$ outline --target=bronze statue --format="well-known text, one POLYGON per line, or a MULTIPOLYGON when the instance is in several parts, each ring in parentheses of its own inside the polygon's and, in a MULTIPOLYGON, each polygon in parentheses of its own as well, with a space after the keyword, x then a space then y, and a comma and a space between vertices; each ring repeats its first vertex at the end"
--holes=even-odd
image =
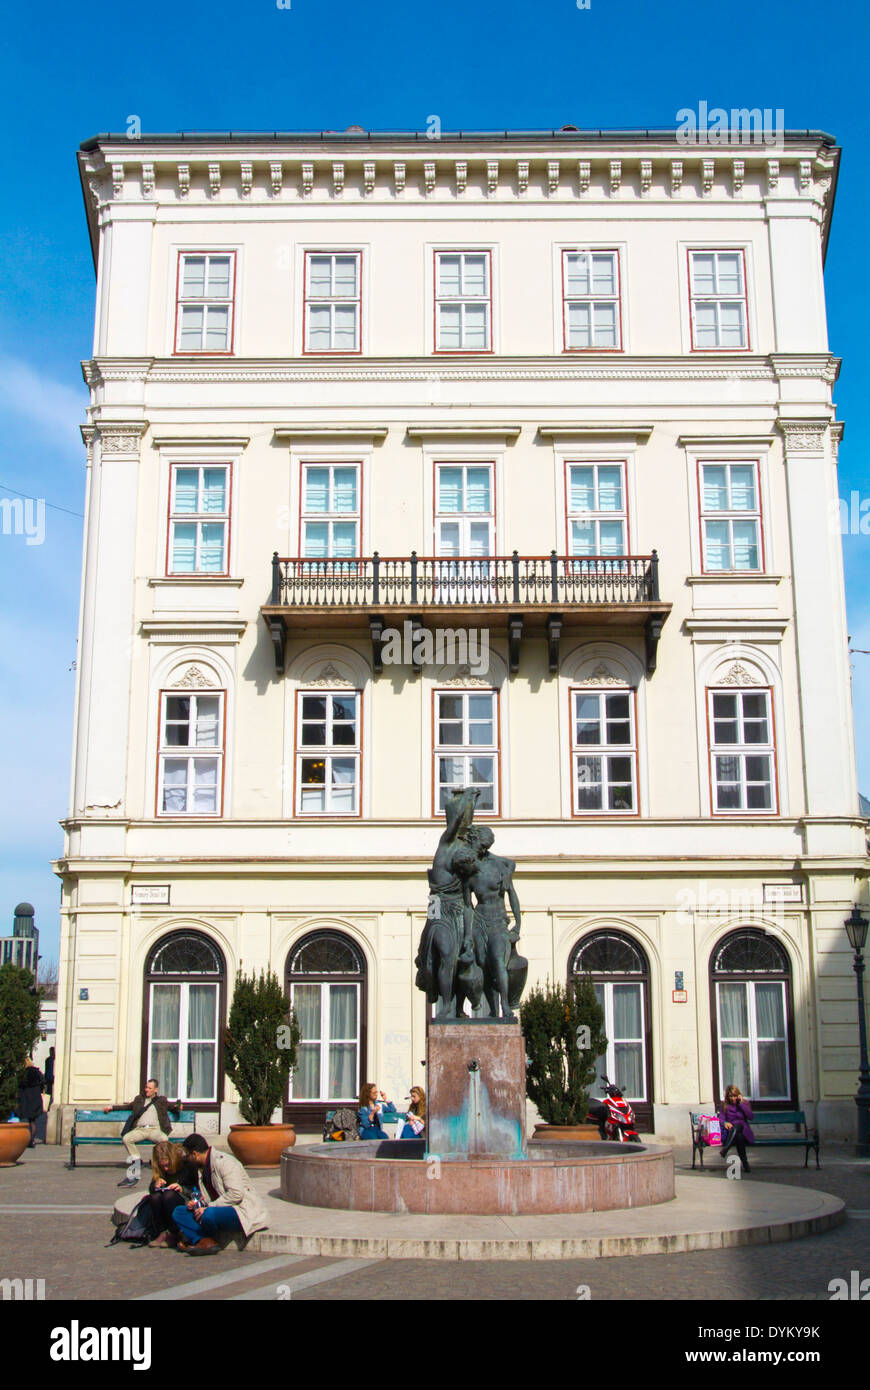
POLYGON ((430 1003, 439 1003, 438 1021, 463 1019, 466 998, 472 1008, 472 1021, 497 1020, 516 1023, 515 1009, 525 986, 529 963, 516 950, 522 916, 513 882, 515 862, 489 853, 495 837, 489 826, 472 826, 474 808, 479 794, 476 789, 465 789, 452 795, 445 809, 447 826, 439 842, 432 868, 428 872, 430 891, 429 909, 416 960, 417 970, 416 984, 425 992, 430 1003), (506 895, 514 918, 511 928, 505 906, 506 895))

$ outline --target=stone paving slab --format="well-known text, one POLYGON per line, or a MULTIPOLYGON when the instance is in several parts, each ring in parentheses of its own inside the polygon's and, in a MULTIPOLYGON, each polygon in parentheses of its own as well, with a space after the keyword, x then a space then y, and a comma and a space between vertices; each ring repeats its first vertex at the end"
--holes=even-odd
MULTIPOLYGON (((275 1173, 249 1174, 267 1210, 269 1227, 249 1240, 247 1251, 394 1260, 560 1260, 677 1253, 764 1244, 796 1239, 830 1229, 844 1219, 845 1203, 829 1193, 772 1183, 754 1184, 747 1179, 717 1182, 715 1203, 705 1177, 677 1176, 675 1201, 654 1206, 606 1212, 533 1216, 431 1216, 407 1214, 347 1212, 295 1205, 279 1198, 275 1173)), ((135 1192, 122 1196, 115 1205, 116 1219, 126 1217, 142 1195, 135 1192)))

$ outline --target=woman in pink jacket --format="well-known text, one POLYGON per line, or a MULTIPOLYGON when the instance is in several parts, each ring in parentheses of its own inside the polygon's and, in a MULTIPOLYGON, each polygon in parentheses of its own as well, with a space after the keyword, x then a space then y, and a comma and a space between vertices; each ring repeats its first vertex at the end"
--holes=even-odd
POLYGON ((750 1171, 746 1149, 747 1145, 754 1143, 754 1136, 750 1123, 753 1118, 752 1106, 744 1098, 736 1085, 732 1084, 725 1089, 724 1105, 718 1116, 722 1124, 723 1142, 721 1150, 723 1157, 732 1146, 736 1147, 744 1173, 750 1171))

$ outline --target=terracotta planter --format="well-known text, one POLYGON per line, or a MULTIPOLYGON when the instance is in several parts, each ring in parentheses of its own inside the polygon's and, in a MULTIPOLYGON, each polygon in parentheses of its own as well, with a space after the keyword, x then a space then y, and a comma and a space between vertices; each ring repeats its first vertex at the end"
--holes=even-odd
POLYGON ((600 1141, 600 1136, 598 1126, 594 1124, 584 1124, 569 1126, 560 1126, 542 1123, 536 1125, 532 1138, 532 1143, 536 1140, 545 1142, 562 1141, 600 1141))
POLYGON ((293 1125, 279 1124, 256 1126, 245 1124, 230 1125, 228 1143, 232 1152, 246 1168, 278 1168, 282 1151, 296 1144, 296 1135, 293 1125))
POLYGON ((0 1123, 0 1167, 13 1166, 30 1143, 30 1127, 28 1123, 23 1121, 0 1123))

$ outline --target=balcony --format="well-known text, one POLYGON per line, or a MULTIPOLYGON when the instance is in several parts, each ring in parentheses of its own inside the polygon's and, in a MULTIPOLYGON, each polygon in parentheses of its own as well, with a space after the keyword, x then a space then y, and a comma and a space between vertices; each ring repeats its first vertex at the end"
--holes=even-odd
POLYGON ((601 624, 644 629, 647 673, 655 671, 657 644, 671 605, 660 601, 657 551, 648 556, 560 556, 554 551, 548 556, 467 557, 379 556, 316 560, 273 556, 271 600, 260 609, 274 642, 277 669, 283 672, 285 642, 291 631, 314 628, 347 628, 362 623, 370 628, 375 672, 382 671, 380 648, 383 629, 410 621, 414 628, 437 625, 486 627, 507 632, 511 673, 518 669, 522 637, 547 634, 550 672, 558 671, 561 632, 601 624))

